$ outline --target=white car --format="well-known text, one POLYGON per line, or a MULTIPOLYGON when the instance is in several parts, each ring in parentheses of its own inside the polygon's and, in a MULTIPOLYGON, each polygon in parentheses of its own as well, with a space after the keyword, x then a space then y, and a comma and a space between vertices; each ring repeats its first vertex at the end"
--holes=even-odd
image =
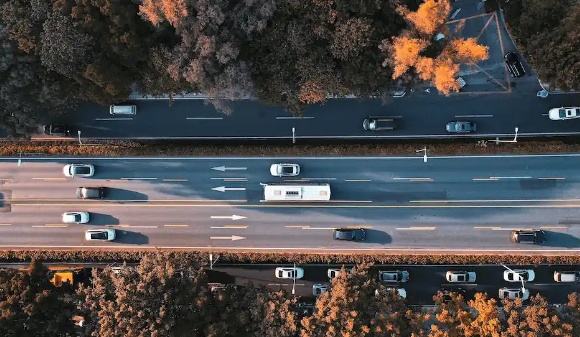
MULTIPOLYGON (((407 294, 405 289, 403 288, 398 288, 388 287, 384 289, 389 292, 396 292, 400 297, 405 298, 407 294)), ((376 289, 375 292, 375 296, 379 297, 380 296, 380 292, 379 289, 376 289)))
POLYGON ((92 230, 87 230, 85 233, 85 239, 88 241, 112 241, 116 238, 116 233, 114 229, 90 229, 92 230))
POLYGON ((341 269, 328 269, 327 274, 328 278, 331 279, 335 278, 336 277, 340 274, 341 269))
POLYGON ((63 170, 63 174, 67 177, 92 177, 94 174, 94 166, 89 164, 69 164, 64 166, 63 170))
POLYGON ((304 276, 304 272, 303 268, 297 267, 280 267, 276 268, 275 273, 276 278, 285 279, 300 279, 304 276))
POLYGON ((474 272, 460 271, 448 271, 446 274, 446 278, 448 282, 455 283, 468 283, 475 282, 476 280, 476 273, 474 272))
POLYGON ((272 176, 281 177, 286 177, 295 176, 299 175, 300 171, 300 166, 297 164, 279 163, 281 164, 272 164, 270 168, 270 172, 272 176))
POLYGON ((504 288, 499 289, 499 298, 502 299, 507 298, 511 300, 515 300, 515 299, 519 298, 523 300, 527 300, 528 299, 530 294, 528 289, 524 288, 518 288, 512 289, 504 287, 504 288))
POLYGON ((580 107, 562 107, 560 108, 554 108, 549 110, 549 118, 552 120, 564 120, 571 119, 580 118, 580 107))
POLYGON ((530 282, 534 280, 535 278, 535 272, 532 270, 522 270, 516 269, 514 270, 505 270, 504 273, 504 280, 510 282, 522 282, 520 281, 530 282))
POLYGON ((328 285, 326 284, 314 284, 313 287, 313 295, 318 296, 328 291, 328 285))
POLYGON ((66 212, 62 214, 62 219, 63 223, 85 224, 89 222, 89 213, 87 212, 66 212))

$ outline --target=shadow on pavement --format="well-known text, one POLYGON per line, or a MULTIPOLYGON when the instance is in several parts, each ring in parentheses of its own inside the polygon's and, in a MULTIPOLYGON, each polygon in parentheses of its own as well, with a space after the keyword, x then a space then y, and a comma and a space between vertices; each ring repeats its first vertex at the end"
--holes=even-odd
POLYGON ((149 237, 139 232, 128 231, 126 230, 122 230, 116 229, 117 235, 115 241, 116 243, 127 244, 143 245, 149 243, 149 237))
POLYGON ((145 201, 149 199, 147 195, 142 193, 130 190, 117 188, 108 188, 107 193, 105 197, 106 200, 117 200, 122 201, 121 203, 133 201, 145 201))
POLYGON ((524 190, 538 190, 543 189, 556 188, 557 186, 557 181, 555 180, 550 180, 528 179, 521 179, 520 182, 520 187, 524 190))
POLYGON ((96 225, 100 226, 109 225, 115 225, 119 224, 119 220, 115 217, 111 215, 107 214, 101 213, 90 212, 90 220, 88 224, 86 225, 96 225))
POLYGON ((580 247, 580 239, 576 237, 566 233, 558 232, 554 232, 546 231, 547 237, 546 242, 540 245, 542 247, 555 247, 572 248, 576 248, 580 247))
POLYGON ((364 243, 383 244, 391 244, 392 242, 392 238, 387 232, 371 229, 365 229, 366 235, 366 237, 364 243))
POLYGON ((204 270, 208 278, 208 281, 212 283, 232 284, 236 283, 236 279, 232 276, 225 272, 214 270, 204 269, 206 270, 204 270))

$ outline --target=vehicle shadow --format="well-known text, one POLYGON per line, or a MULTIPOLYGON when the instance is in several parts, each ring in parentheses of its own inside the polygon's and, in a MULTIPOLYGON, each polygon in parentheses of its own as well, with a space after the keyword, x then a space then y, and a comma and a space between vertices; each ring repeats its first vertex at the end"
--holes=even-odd
POLYGON ((148 195, 138 192, 130 190, 118 188, 108 188, 105 197, 106 200, 119 201, 122 203, 136 201, 145 201, 149 199, 148 195))
POLYGON ((149 237, 139 232, 130 231, 124 230, 116 230, 116 237, 115 242, 118 243, 125 244, 144 245, 149 243, 149 237))
POLYGON ((119 220, 115 217, 109 214, 90 212, 89 214, 90 218, 90 222, 86 225, 96 225, 100 226, 111 225, 115 225, 119 224, 119 220))
POLYGON ((567 233, 546 231, 546 242, 538 246, 545 247, 553 247, 574 248, 580 248, 580 239, 574 236, 567 233))
POLYGON ((204 269, 204 271, 208 278, 208 283, 217 283, 228 284, 232 284, 236 283, 236 279, 232 276, 225 272, 223 272, 211 269, 204 269))
POLYGON ((392 237, 387 233, 388 232, 371 229, 365 229, 366 237, 364 243, 383 244, 391 244, 392 242, 392 237))

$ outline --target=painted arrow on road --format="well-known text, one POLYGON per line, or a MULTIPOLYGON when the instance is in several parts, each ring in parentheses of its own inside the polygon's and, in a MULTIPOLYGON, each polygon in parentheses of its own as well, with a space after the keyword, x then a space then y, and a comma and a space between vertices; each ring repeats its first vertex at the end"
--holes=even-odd
POLYGON ((247 189, 245 188, 228 188, 224 186, 222 186, 218 187, 212 188, 212 190, 223 192, 228 191, 243 191, 247 189))
POLYGON ((210 239, 215 240, 229 240, 234 241, 246 239, 246 237, 244 237, 232 235, 233 236, 219 237, 210 237, 210 239))
POLYGON ((224 172, 227 170, 228 171, 241 170, 245 170, 248 168, 244 167, 232 167, 220 166, 218 167, 213 167, 210 169, 224 172))
POLYGON ((243 216, 233 215, 231 216, 211 216, 211 219, 230 219, 234 221, 237 220, 243 219, 247 218, 243 216))

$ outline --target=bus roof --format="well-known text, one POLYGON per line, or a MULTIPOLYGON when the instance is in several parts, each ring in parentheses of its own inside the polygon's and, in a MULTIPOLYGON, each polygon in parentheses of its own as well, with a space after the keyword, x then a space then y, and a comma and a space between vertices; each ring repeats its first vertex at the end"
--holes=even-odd
POLYGON ((330 200, 331 193, 329 184, 319 183, 314 183, 312 184, 302 184, 298 185, 294 184, 263 184, 264 188, 264 199, 267 201, 326 201, 330 200))

